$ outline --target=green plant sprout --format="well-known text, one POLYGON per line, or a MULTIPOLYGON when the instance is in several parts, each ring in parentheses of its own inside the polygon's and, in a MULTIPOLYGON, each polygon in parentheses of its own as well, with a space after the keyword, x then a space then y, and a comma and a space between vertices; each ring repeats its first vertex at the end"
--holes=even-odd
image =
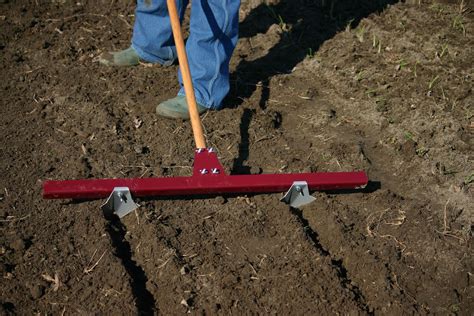
POLYGON ((472 183, 474 183, 474 172, 473 172, 468 176, 466 177, 464 181, 463 180, 464 185, 468 185, 472 183))
POLYGON ((420 62, 421 61, 417 60, 414 66, 414 74, 415 78, 419 77, 417 75, 417 66, 420 62))
POLYGON ((439 79, 439 75, 437 75, 429 82, 428 87, 429 90, 433 90, 432 89, 436 84, 439 79))
POLYGON ((365 26, 361 26, 357 28, 355 33, 357 38, 360 43, 364 42, 364 38, 366 30, 365 26))
POLYGON ((405 67, 409 65, 408 62, 407 62, 403 59, 401 59, 397 61, 398 65, 397 66, 397 70, 401 70, 405 67))
POLYGON ((365 77, 365 72, 366 71, 362 70, 358 72, 357 72, 354 78, 355 80, 359 82, 360 81, 364 79, 365 77))
POLYGON ((442 45, 441 51, 442 52, 438 53, 439 58, 442 58, 448 51, 448 44, 444 44, 445 45, 442 45))
POLYGON ((463 17, 461 15, 457 15, 453 20, 453 22, 452 27, 457 30, 462 31, 462 33, 465 37, 466 33, 466 29, 464 25, 463 17))
POLYGON ((366 93, 369 98, 374 97, 375 97, 377 93, 377 89, 375 88, 371 89, 368 89, 366 92, 366 93))
POLYGON ((381 50, 381 40, 374 34, 373 36, 372 47, 375 48, 377 47, 377 53, 380 54, 381 50))
POLYGON ((345 31, 348 32, 351 30, 352 22, 353 24, 354 20, 353 18, 349 20, 348 19, 345 29, 345 31))
POLYGON ((420 157, 422 157, 425 156, 428 152, 430 150, 424 147, 420 147, 416 149, 416 154, 420 157))
POLYGON ((287 32, 288 30, 287 24, 284 21, 281 15, 276 13, 276 11, 271 7, 267 5, 267 7, 273 19, 275 19, 279 26, 282 31, 287 32))
POLYGON ((407 131, 404 133, 404 135, 405 139, 409 140, 414 141, 414 136, 411 132, 407 131))
POLYGON ((443 13, 444 12, 444 8, 439 4, 436 3, 432 5, 431 4, 430 9, 435 10, 438 15, 439 15, 443 13))

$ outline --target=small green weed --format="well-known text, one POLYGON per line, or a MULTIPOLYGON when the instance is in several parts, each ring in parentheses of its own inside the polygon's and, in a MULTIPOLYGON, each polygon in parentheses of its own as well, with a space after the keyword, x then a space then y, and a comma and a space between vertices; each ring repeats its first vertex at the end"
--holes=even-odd
POLYGON ((464 24, 464 20, 462 16, 461 15, 457 15, 453 20, 452 27, 456 30, 461 31, 464 36, 466 35, 466 29, 464 24))
POLYGON ((360 70, 362 71, 357 72, 354 78, 355 80, 359 82, 360 81, 364 79, 366 75, 366 72, 364 70, 360 70))
POLYGON ((397 70, 401 70, 407 66, 409 65, 408 62, 405 61, 407 60, 401 59, 397 61, 397 65, 396 68, 397 70))
POLYGON ((472 183, 474 183, 474 172, 473 172, 467 177, 466 177, 464 181, 463 180, 464 185, 468 185, 472 183))
POLYGON ((414 136, 411 132, 407 131, 404 133, 404 135, 405 139, 409 140, 414 141, 414 136))
POLYGON ((420 157, 422 157, 425 156, 428 152, 430 150, 424 147, 420 147, 416 149, 416 154, 420 157))

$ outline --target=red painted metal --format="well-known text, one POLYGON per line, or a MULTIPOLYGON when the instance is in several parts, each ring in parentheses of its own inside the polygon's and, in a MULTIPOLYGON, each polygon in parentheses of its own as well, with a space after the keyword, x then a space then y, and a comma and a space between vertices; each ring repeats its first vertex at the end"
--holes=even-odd
POLYGON ((207 149, 197 149, 195 156, 195 162, 192 176, 188 177, 143 178, 131 179, 92 179, 47 181, 43 182, 43 197, 50 199, 92 199, 108 197, 115 187, 128 187, 134 197, 201 195, 229 193, 261 193, 280 192, 288 190, 294 181, 307 181, 310 190, 355 189, 365 187, 369 181, 365 172, 342 172, 286 174, 238 175, 226 175, 214 152, 207 149))

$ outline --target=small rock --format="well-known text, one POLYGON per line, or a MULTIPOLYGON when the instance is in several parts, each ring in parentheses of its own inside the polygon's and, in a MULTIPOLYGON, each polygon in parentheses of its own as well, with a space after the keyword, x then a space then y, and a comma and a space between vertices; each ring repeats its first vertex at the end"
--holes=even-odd
POLYGON ((135 145, 137 146, 134 146, 134 150, 137 154, 141 154, 142 152, 143 147, 139 145, 135 145))
POLYGON ((221 196, 217 196, 215 199, 216 203, 222 205, 226 203, 226 202, 225 198, 221 196))
POLYGON ((117 144, 113 144, 111 147, 111 151, 115 153, 122 153, 123 151, 123 147, 119 144, 115 143, 117 144))
POLYGON ((308 163, 302 168, 302 172, 305 173, 313 173, 318 171, 318 166, 314 164, 310 164, 308 163))
POLYGON ((149 148, 147 146, 137 145, 135 146, 134 147, 134 151, 138 154, 146 154, 150 152, 149 148))
POLYGON ((30 286, 30 295, 31 295, 33 299, 37 299, 41 298, 44 294, 44 292, 45 288, 42 285, 36 284, 30 286))
POLYGON ((400 149, 404 157, 408 160, 412 159, 412 157, 416 155, 416 141, 415 143, 412 139, 408 140, 404 143, 402 144, 401 149, 400 149))
POLYGON ((54 99, 54 104, 62 105, 66 102, 67 98, 66 96, 56 96, 54 99))
POLYGON ((143 124, 143 122, 139 117, 135 117, 133 121, 135 129, 136 129, 140 128, 143 124))
POLYGON ((16 251, 21 251, 25 250, 26 246, 26 245, 23 239, 18 239, 11 243, 11 248, 16 251))
POLYGON ((189 273, 190 271, 190 267, 188 265, 184 265, 180 270, 181 275, 185 275, 189 273))
POLYGON ((250 170, 251 174, 260 174, 264 171, 259 167, 252 166, 250 170))
POLYGON ((188 303, 186 299, 181 299, 183 300, 179 303, 182 305, 186 307, 186 308, 190 308, 189 307, 188 303))

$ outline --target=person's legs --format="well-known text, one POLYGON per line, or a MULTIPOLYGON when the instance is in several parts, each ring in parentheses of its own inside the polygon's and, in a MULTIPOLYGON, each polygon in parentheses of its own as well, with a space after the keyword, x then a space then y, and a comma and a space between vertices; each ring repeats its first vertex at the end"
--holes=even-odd
MULTIPOLYGON (((163 65, 171 65, 176 58, 176 52, 166 2, 166 0, 137 0, 137 5, 135 13, 135 21, 132 39, 132 46, 141 58, 146 61, 153 63, 159 63, 163 65)), ((187 0, 177 0, 177 6, 181 20, 184 15, 185 9, 189 1, 187 0)))
MULTIPOLYGON (((211 109, 217 109, 221 108, 223 99, 229 91, 230 86, 229 81, 229 65, 230 59, 238 39, 238 15, 240 4, 240 0, 193 0, 191 6, 190 35, 186 43, 186 48, 197 101, 200 104, 211 109)), ((179 72, 179 81, 182 88, 178 95, 184 95, 181 75, 179 72)))
MULTIPOLYGON (((166 0, 137 0, 137 4, 135 12, 135 20, 131 44, 129 48, 118 52, 108 53, 104 54, 99 61, 104 64, 118 66, 131 66, 139 64, 140 60, 152 63, 158 63, 166 66, 172 64, 176 58, 176 53, 167 9, 166 0)), ((189 0, 177 0, 177 6, 180 13, 180 18, 182 19, 189 0)))
MULTIPOLYGON (((240 0, 193 0, 191 10, 190 35, 186 43, 186 49, 197 102, 198 112, 202 113, 210 109, 218 109, 222 107, 222 102, 229 90, 229 62, 238 38, 238 13, 240 5, 240 0)), ((166 101, 158 105, 156 109, 157 114, 167 117, 189 119, 189 113, 184 94, 181 74, 179 71, 179 80, 181 87, 177 97, 166 101)))

